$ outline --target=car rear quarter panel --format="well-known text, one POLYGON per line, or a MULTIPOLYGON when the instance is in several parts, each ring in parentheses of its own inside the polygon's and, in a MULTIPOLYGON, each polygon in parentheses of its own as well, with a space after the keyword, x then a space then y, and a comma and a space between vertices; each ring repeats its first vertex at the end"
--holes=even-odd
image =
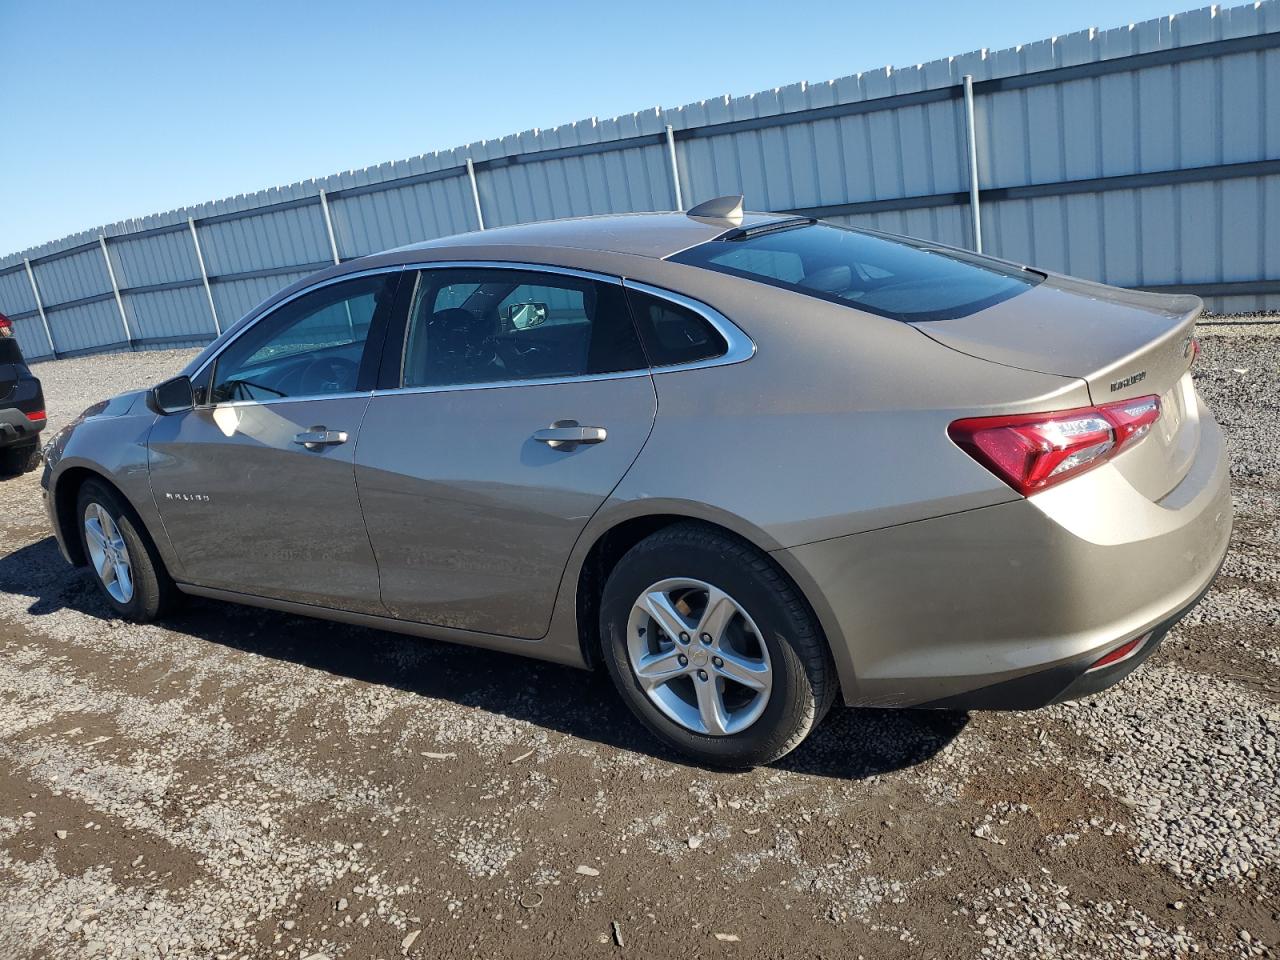
POLYGON ((614 493, 614 501, 671 498, 702 503, 742 518, 780 548, 1014 500, 1016 493, 951 443, 946 428, 955 419, 987 413, 1064 408, 1088 402, 1081 380, 1012 369, 966 356, 931 341, 909 325, 747 281, 725 278, 731 282, 683 292, 713 305, 752 337, 758 349, 746 362, 692 370, 654 371, 659 407, 654 430, 640 457, 614 493))

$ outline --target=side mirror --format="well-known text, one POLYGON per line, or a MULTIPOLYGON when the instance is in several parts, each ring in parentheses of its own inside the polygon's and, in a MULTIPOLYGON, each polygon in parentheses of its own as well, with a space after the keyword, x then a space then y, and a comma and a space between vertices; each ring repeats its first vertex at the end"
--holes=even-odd
POLYGON ((147 393, 147 405, 154 412, 161 415, 168 415, 186 412, 194 407, 194 395, 190 378, 184 375, 166 381, 150 389, 147 393))
POLYGON ((548 313, 548 304, 541 302, 526 302, 511 304, 505 309, 503 318, 508 324, 510 329, 519 330, 526 329, 540 325, 546 321, 548 313))

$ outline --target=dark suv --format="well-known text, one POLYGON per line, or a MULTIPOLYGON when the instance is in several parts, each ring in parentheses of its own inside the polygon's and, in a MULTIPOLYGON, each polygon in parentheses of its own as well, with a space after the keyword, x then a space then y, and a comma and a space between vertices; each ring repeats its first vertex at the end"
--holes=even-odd
POLYGON ((45 404, 41 384, 27 366, 17 340, 13 338, 11 322, 0 313, 0 475, 20 474, 35 469, 40 459, 39 433, 44 429, 46 422, 45 404))

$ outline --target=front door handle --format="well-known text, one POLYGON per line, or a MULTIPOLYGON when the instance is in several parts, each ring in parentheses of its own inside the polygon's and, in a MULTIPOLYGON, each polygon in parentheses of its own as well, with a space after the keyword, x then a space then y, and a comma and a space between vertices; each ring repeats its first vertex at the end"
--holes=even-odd
POLYGON ((318 450, 326 446, 337 445, 347 442, 348 434, 344 431, 330 430, 322 426, 315 426, 306 431, 297 434, 294 438, 294 442, 302 445, 309 450, 318 450))
POLYGON ((533 435, 534 440, 545 443, 554 449, 566 451, 571 451, 581 444, 596 444, 607 440, 606 428, 580 425, 576 420, 562 420, 554 422, 550 427, 538 430, 533 435))

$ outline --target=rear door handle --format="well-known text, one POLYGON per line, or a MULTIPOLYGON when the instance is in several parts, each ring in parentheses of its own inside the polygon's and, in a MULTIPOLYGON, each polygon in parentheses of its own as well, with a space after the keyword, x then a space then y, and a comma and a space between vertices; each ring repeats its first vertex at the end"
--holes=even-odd
POLYGON ((554 423, 549 427, 538 430, 533 435, 534 440, 545 443, 554 449, 569 451, 581 444, 596 444, 607 440, 607 430, 602 427, 580 425, 576 420, 561 420, 554 423))
POLYGON ((295 435, 293 442, 300 444, 310 450, 318 450, 325 446, 337 445, 347 442, 348 434, 344 431, 330 430, 322 426, 316 426, 295 435))

